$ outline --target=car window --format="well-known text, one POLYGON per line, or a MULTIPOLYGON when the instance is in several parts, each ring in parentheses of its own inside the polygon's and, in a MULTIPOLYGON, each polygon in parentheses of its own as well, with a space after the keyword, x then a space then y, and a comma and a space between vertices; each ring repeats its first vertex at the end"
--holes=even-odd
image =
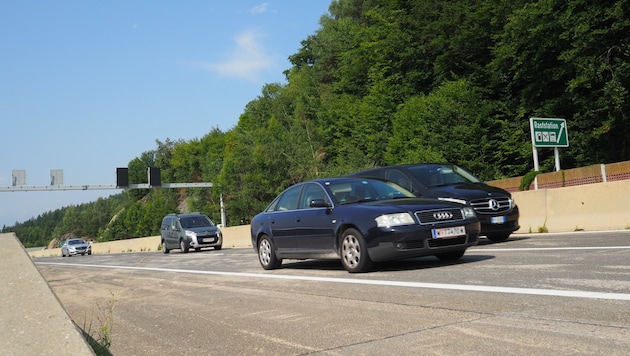
POLYGON ((317 199, 322 199, 326 200, 326 195, 322 187, 316 184, 306 184, 304 187, 300 204, 300 209, 310 208, 310 201, 317 199))
POLYGON ((197 216, 184 217, 180 218, 180 223, 183 229, 189 228, 202 227, 212 226, 212 223, 208 217, 204 215, 195 215, 197 216))
POLYGON ((401 187, 395 183, 376 180, 365 179, 365 180, 358 179, 356 180, 347 180, 334 182, 329 185, 329 189, 340 204, 344 204, 369 201, 376 200, 406 197, 415 197, 412 193, 401 187))
POLYGON ((426 165, 415 167, 408 167, 409 170, 414 177, 424 185, 427 187, 432 187, 451 184, 467 182, 474 183, 480 183, 481 181, 470 173, 461 168, 454 165, 439 165, 426 165))
POLYGON ((163 229, 171 229, 173 222, 171 217, 165 217, 163 223, 163 229))
POLYGON ((273 201, 269 204, 265 210, 267 212, 277 211, 276 210, 276 209, 279 199, 280 201, 280 196, 276 196, 273 201))
POLYGON ((291 188, 284 192, 278 201, 275 211, 279 211, 294 210, 298 208, 298 200, 300 192, 302 185, 291 187, 291 188))
POLYGON ((397 169, 389 169, 385 171, 385 179, 387 179, 396 183, 404 188, 411 191, 411 187, 410 180, 404 173, 397 169))

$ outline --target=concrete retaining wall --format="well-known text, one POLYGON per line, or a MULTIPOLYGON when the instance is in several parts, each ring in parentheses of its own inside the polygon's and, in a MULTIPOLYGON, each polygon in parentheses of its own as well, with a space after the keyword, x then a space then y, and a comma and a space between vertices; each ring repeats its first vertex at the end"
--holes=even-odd
MULTIPOLYGON (((160 236, 152 236, 150 237, 138 238, 98 243, 93 243, 92 248, 93 254, 120 253, 129 252, 140 252, 157 251, 160 246, 160 236)), ((243 226, 227 227, 221 229, 223 236, 223 247, 228 248, 251 247, 250 229, 248 224, 243 226)), ((32 257, 42 257, 61 256, 61 248, 30 251, 29 254, 32 257)))
POLYGON ((512 193, 516 203, 519 207, 521 228, 517 233, 539 232, 539 229, 545 228, 549 232, 563 232, 581 230, 611 230, 630 229, 630 181, 625 180, 603 183, 598 183, 560 188, 516 192, 512 193))

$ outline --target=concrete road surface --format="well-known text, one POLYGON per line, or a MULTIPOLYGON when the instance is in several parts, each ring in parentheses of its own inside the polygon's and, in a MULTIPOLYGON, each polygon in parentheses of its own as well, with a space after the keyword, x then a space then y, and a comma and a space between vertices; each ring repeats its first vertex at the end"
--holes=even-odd
POLYGON ((110 327, 111 351, 114 355, 362 355, 627 355, 630 348, 630 231, 599 233, 540 234, 519 236, 504 243, 491 244, 486 241, 470 249, 459 262, 446 263, 430 257, 379 264, 374 272, 349 275, 338 261, 285 261, 280 269, 266 272, 260 267, 253 250, 240 248, 165 255, 159 252, 129 253, 72 257, 37 258, 35 263, 77 325, 98 332, 103 325, 110 327))

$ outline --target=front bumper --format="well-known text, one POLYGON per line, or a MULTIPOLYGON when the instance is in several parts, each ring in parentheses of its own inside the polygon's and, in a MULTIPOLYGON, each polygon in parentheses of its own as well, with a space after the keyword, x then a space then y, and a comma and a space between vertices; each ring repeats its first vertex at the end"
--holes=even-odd
POLYGON ((222 245, 222 235, 210 235, 206 236, 199 236, 193 237, 190 241, 190 248, 196 248, 213 247, 222 245))
POLYGON ((370 259, 375 262, 397 259, 428 256, 464 250, 478 243, 481 227, 479 222, 471 222, 473 223, 462 224, 465 228, 465 235, 453 237, 436 239, 432 237, 431 229, 436 228, 442 228, 445 226, 433 225, 428 225, 420 226, 416 225, 391 228, 386 229, 382 228, 374 228, 366 237, 370 259))
POLYGON ((520 227, 518 222, 520 213, 519 212, 518 206, 514 206, 514 208, 509 212, 505 214, 501 214, 493 215, 476 213, 481 225, 481 235, 494 234, 508 234, 513 232, 519 229, 520 227), (497 222, 497 220, 501 221, 500 217, 505 217, 505 222, 497 222))

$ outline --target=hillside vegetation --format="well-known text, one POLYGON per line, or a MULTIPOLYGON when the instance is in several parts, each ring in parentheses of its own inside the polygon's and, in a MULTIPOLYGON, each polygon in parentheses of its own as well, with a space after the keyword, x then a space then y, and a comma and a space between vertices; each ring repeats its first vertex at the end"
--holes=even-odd
MULTIPOLYGON (((566 118, 571 146, 561 151, 564 168, 630 160, 630 45, 630 0, 613 1, 561 0, 526 1, 398 0, 333 0, 317 31, 302 41, 299 50, 289 58, 292 66, 285 71, 287 83, 266 83, 258 96, 248 103, 236 126, 226 132, 215 129, 199 139, 156 141, 156 148, 133 159, 128 165, 131 183, 146 183, 146 167, 161 167, 163 182, 214 182, 214 189, 180 189, 128 190, 120 195, 81 206, 67 207, 2 230, 15 231, 26 246, 42 245, 66 232, 106 240, 159 234, 159 222, 165 213, 176 211, 201 211, 220 221, 219 198, 224 198, 228 225, 246 223, 287 186, 308 178, 340 175, 379 165, 431 161, 446 161, 459 164, 486 180, 524 175, 533 169, 529 117, 566 118)), ((541 170, 553 170, 553 150, 539 150, 541 170)))

